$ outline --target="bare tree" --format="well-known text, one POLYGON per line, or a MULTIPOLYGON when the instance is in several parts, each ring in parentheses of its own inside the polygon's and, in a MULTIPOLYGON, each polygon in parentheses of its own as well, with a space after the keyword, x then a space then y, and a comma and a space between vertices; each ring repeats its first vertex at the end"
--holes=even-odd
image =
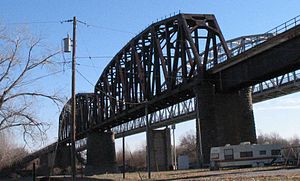
POLYGON ((19 147, 15 144, 9 138, 10 135, 9 135, 2 132, 0 134, 0 146, 1 144, 0 151, 0 170, 5 167, 7 167, 24 157, 27 153, 25 149, 19 147))
MULTIPOLYGON (((130 148, 126 148, 125 153, 125 163, 128 170, 126 171, 141 170, 142 170, 146 168, 146 145, 144 144, 140 145, 139 146, 136 150, 132 151, 131 152, 130 148)), ((122 166, 123 162, 123 155, 122 150, 119 150, 116 155, 116 159, 118 166, 122 166)))
POLYGON ((300 140, 298 136, 296 136, 296 135, 288 139, 281 137, 278 133, 274 133, 266 134, 260 133, 257 138, 258 145, 259 144, 263 144, 267 143, 272 144, 280 144, 284 146, 299 146, 300 144, 300 140))
POLYGON ((23 32, 15 33, 10 32, 9 36, 3 28, 0 32, 0 132, 7 130, 21 130, 23 134, 23 138, 26 143, 28 139, 33 140, 37 138, 43 138, 47 129, 49 124, 40 120, 36 115, 34 108, 35 102, 39 101, 41 97, 50 100, 59 107, 62 102, 56 93, 42 92, 35 83, 45 76, 43 73, 48 71, 56 64, 51 59, 61 51, 52 51, 43 46, 41 39, 33 37, 23 32))
POLYGON ((140 146, 140 148, 131 153, 130 154, 129 165, 131 165, 131 166, 140 170, 142 170, 146 168, 146 147, 144 144, 140 146))
POLYGON ((267 143, 272 144, 280 144, 286 146, 290 145, 288 140, 281 137, 278 133, 264 134, 260 133, 257 137, 257 143, 259 144, 263 144, 267 143))
POLYGON ((195 132, 191 131, 186 132, 185 135, 181 136, 179 142, 179 144, 176 149, 177 149, 177 153, 180 155, 181 154, 188 155, 191 162, 195 162, 197 161, 196 152, 196 136, 195 132))

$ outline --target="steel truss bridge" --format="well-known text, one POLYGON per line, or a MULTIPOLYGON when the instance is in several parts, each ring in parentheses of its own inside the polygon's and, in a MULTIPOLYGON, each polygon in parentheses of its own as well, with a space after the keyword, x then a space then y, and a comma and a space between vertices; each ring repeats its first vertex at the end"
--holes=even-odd
MULTIPOLYGON (((226 63, 230 64, 234 58, 239 57, 250 50, 254 50, 272 40, 290 30, 298 27, 299 16, 263 34, 239 37, 225 42, 220 29, 213 15, 179 14, 172 17, 153 24, 131 40, 124 48, 119 51, 104 70, 95 86, 95 94, 79 94, 77 100, 77 107, 79 111, 77 115, 77 139, 84 138, 86 133, 94 129, 103 130, 112 129, 118 133, 125 132, 145 126, 144 106, 146 102, 149 107, 151 122, 154 127, 167 124, 164 120, 168 120, 172 118, 185 117, 177 120, 184 120, 194 118, 186 115, 194 111, 190 105, 194 105, 194 95, 191 89, 198 81, 208 76, 213 78, 222 67, 226 67, 226 63)), ((268 79, 264 78, 248 82, 247 85, 252 85, 254 102, 265 100, 298 91, 298 84, 299 70, 285 72, 268 79)), ((61 141, 68 138, 70 132, 68 104, 67 103, 60 116, 59 137, 61 141)))
MULTIPOLYGON (((267 100, 286 95, 300 91, 300 70, 295 71, 291 72, 280 76, 257 84, 252 87, 252 98, 253 103, 255 103, 267 100)), ((154 112, 149 115, 150 119, 150 124, 153 129, 170 125, 194 119, 196 118, 195 105, 195 97, 168 107, 164 109, 154 112)), ((273 37, 273 33, 268 32, 264 34, 245 36, 226 41, 229 49, 232 52, 239 54, 273 37)), ((113 128, 112 130, 116 133, 116 137, 127 136, 145 131, 146 127, 146 121, 145 116, 120 125, 113 128)))
MULTIPOLYGON (((116 133, 116 137, 126 136, 144 131, 146 125, 144 108, 147 104, 152 128, 157 128, 177 123, 195 118, 195 102, 192 87, 198 84, 202 79, 211 80, 215 84, 217 92, 224 92, 252 86, 253 102, 258 102, 299 91, 300 74, 299 51, 292 48, 296 45, 300 35, 299 16, 292 19, 264 34, 239 37, 231 40, 225 41, 214 15, 180 14, 173 17, 154 23, 134 38, 118 52, 104 70, 95 86, 95 93, 77 93, 76 102, 77 109, 76 118, 77 148, 81 150, 85 147, 84 139, 89 131, 98 130, 112 130, 116 133), (261 64, 252 58, 256 56, 258 60, 266 58, 266 64, 272 65, 268 56, 274 59, 274 66, 267 66, 263 72, 260 66, 256 70, 251 64, 253 60, 256 64, 261 64), (289 51, 285 61, 278 61, 282 57, 277 55, 276 51, 280 53, 286 50, 289 47, 289 51), (235 76, 240 72, 244 73, 240 76, 235 76)), ((59 118, 59 143, 68 142, 70 133, 70 101, 64 107, 59 118)), ((37 155, 46 152, 53 151, 55 143, 31 155, 37 155)))

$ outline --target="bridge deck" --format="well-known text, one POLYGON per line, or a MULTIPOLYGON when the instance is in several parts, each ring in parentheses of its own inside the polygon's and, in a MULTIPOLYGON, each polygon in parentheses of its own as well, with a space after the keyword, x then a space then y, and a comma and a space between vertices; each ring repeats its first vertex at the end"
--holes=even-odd
MULTIPOLYGON (((273 78, 296 70, 300 68, 300 26, 298 25, 264 42, 249 49, 243 53, 242 52, 227 61, 214 66, 208 70, 209 74, 216 80, 221 80, 216 82, 217 87, 219 91, 227 91, 244 87, 253 86, 258 83, 262 83, 254 88, 253 97, 253 101, 256 102, 298 91, 299 89, 299 76, 294 73, 294 79, 286 82, 272 82, 273 86, 264 87, 263 82, 273 78)), ((160 94, 147 102, 149 106, 149 112, 153 118, 152 123, 153 128, 159 127, 188 120, 195 118, 195 114, 193 104, 193 94, 192 87, 198 83, 199 77, 193 76, 194 81, 190 81, 185 78, 182 85, 177 84, 171 89, 166 91, 166 94, 160 94), (176 106, 179 102, 184 102, 184 105, 178 106, 178 109, 174 109, 176 113, 172 112, 172 107, 176 106), (160 115, 163 111, 165 116, 160 115), (182 107, 184 111, 180 110, 182 107)), ((145 122, 144 121, 144 104, 140 104, 129 109, 121 112, 97 124, 93 127, 89 127, 90 122, 86 124, 83 131, 78 134, 77 139, 81 139, 85 137, 87 132, 93 129, 99 129, 106 130, 114 127, 117 132, 116 137, 120 137, 122 130, 127 135, 133 134, 144 131, 145 122), (127 126, 131 124, 131 127, 127 126)), ((191 52, 195 52, 195 47, 189 47, 193 37, 188 32, 194 29, 193 20, 200 24, 202 23, 197 20, 193 19, 192 15, 187 15, 190 25, 185 25, 185 40, 190 43, 182 46, 187 46, 180 51, 187 51, 186 57, 181 57, 183 62, 187 59, 190 61, 200 58, 198 54, 192 57, 191 52)), ((26 161, 35 159, 38 155, 53 151, 57 148, 55 143, 27 157, 26 161)), ((162 39, 156 39, 156 44, 150 46, 157 46, 156 53, 169 45, 158 45, 162 39)), ((208 53, 213 53, 216 49, 205 49, 205 53, 199 55, 209 59, 208 53)), ((166 63, 164 57, 161 53, 157 60, 161 59, 161 66, 166 63)), ((132 51, 133 57, 137 57, 146 52, 136 52, 132 51)), ((177 51, 174 57, 179 56, 179 49, 177 44, 172 50, 177 51)), ((154 33, 153 28, 149 28, 143 33, 154 33)), ((189 64, 191 68, 197 69, 196 64, 189 64)), ((179 31, 178 27, 174 26, 172 32, 179 31)), ((164 88, 168 87, 171 82, 167 80, 164 88)), ((163 26, 170 20, 175 18, 162 21, 163 26)), ((177 68, 181 69, 181 73, 186 70, 182 66, 177 68)), ((111 85, 106 87, 107 90, 113 87, 111 78, 111 85)), ((162 69, 169 68, 165 65, 159 72, 166 71, 162 69)), ((68 137, 62 137, 64 142, 68 141, 68 137)), ((158 31, 159 36, 164 36, 164 33, 158 31)), ((137 68, 140 74, 141 67, 135 67, 135 72, 137 68)), ((129 48, 133 48, 131 44, 127 44, 129 48)), ((93 105, 90 100, 89 106, 93 105)), ((160 26, 158 22, 154 25, 160 26)), ((91 112, 87 114, 93 114, 96 112, 91 112)), ((68 135, 67 130, 64 136, 68 135)), ((182 75, 182 80, 186 75, 182 75)), ((136 62, 135 58, 131 60, 136 62)), ((114 91, 112 95, 117 94, 114 91)), ((139 35, 136 39, 143 35, 139 35)), ((150 37, 150 41, 154 40, 150 37)), ((192 71, 189 75, 193 75, 192 71)))
POLYGON ((211 73, 216 80, 220 81, 216 83, 219 91, 226 91, 234 89, 240 89, 240 88, 252 86, 258 83, 296 70, 300 68, 300 25, 299 25, 283 33, 271 38, 267 41, 250 49, 239 55, 234 57, 210 70, 210 75, 211 73))

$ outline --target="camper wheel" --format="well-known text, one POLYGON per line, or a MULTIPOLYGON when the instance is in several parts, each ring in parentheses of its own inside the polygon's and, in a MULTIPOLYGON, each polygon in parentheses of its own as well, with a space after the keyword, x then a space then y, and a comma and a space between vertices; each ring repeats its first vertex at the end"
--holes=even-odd
POLYGON ((219 169, 219 164, 213 161, 210 163, 210 171, 220 170, 219 169))
POLYGON ((258 165, 255 161, 253 164, 252 162, 252 167, 257 167, 258 165))

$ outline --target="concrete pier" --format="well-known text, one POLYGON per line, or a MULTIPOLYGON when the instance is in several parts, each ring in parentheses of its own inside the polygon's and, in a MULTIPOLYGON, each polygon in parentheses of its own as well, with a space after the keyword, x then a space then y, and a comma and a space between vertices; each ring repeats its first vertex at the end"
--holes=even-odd
POLYGON ((67 173, 67 170, 70 169, 71 163, 71 151, 70 146, 66 145, 59 145, 56 152, 56 156, 54 166, 54 168, 59 168, 62 172, 63 173, 67 173))
POLYGON ((171 148, 171 143, 170 130, 171 129, 168 128, 161 130, 151 130, 149 135, 150 137, 150 142, 151 146, 150 157, 151 161, 150 162, 150 167, 152 171, 164 171, 169 170, 171 165, 172 165, 171 148))
POLYGON ((36 172, 37 176, 38 175, 48 176, 50 172, 49 165, 49 159, 48 159, 49 157, 47 153, 45 154, 43 154, 39 156, 38 161, 39 159, 36 172))
POLYGON ((85 174, 88 175, 100 174, 108 172, 109 173, 116 172, 116 157, 115 146, 114 133, 110 132, 98 132, 94 131, 94 132, 88 134, 87 139, 87 163, 86 167, 85 174))
POLYGON ((249 88, 237 91, 226 93, 216 93, 213 85, 208 82, 203 82, 202 84, 194 88, 197 103, 196 104, 196 111, 198 111, 196 122, 197 126, 197 144, 203 143, 197 147, 201 148, 202 145, 203 161, 204 165, 209 163, 210 148, 214 146, 223 146, 226 144, 238 144, 241 142, 249 141, 252 143, 256 143, 256 136, 253 112, 251 92, 249 88))

